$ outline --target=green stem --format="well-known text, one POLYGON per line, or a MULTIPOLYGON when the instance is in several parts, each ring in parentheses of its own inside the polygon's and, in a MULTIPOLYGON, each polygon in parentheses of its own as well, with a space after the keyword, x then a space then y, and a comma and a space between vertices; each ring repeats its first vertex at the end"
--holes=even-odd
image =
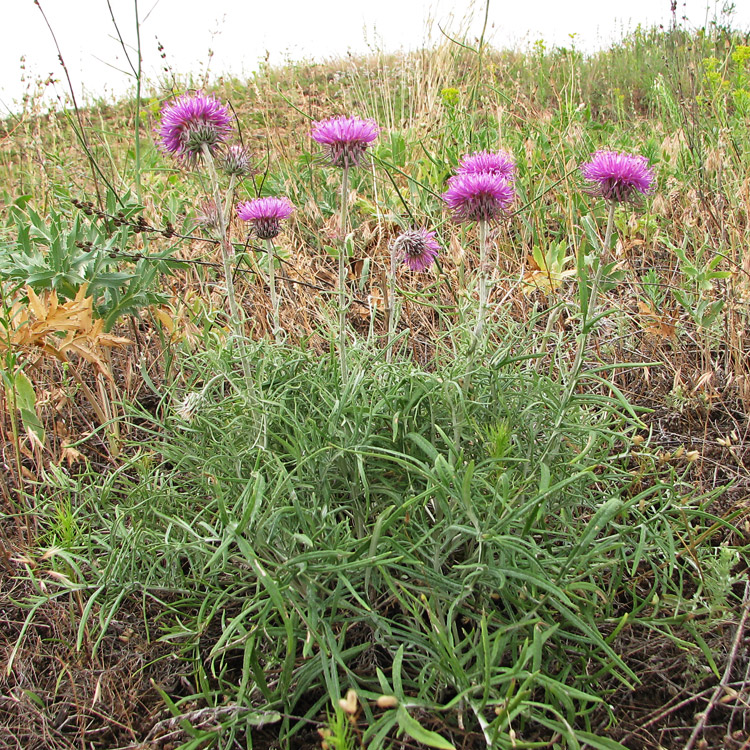
POLYGON ((474 331, 471 349, 476 349, 479 345, 483 336, 484 331, 488 298, 488 282, 487 273, 488 269, 487 258, 487 246, 488 224, 486 220, 479 221, 480 239, 479 293, 479 304, 477 320, 474 331))
MULTIPOLYGON (((583 311, 581 331, 578 337, 578 343, 575 358, 568 376, 568 382, 561 401, 557 418, 552 433, 556 434, 562 422, 579 380, 589 336, 591 332, 589 321, 595 318, 596 304, 606 255, 611 241, 614 224, 615 201, 610 201, 607 227, 598 263, 585 308, 583 311)), ((549 446, 547 453, 556 439, 555 437, 549 446)))
POLYGON ((268 269, 269 267, 269 284, 273 321, 273 336, 278 344, 281 340, 281 332, 279 309, 279 300, 276 288, 275 265, 275 254, 272 240, 267 239, 266 242, 268 269))
POLYGON ((338 257, 339 275, 339 349, 342 383, 346 383, 348 378, 348 372, 346 358, 346 289, 345 284, 346 274, 345 259, 346 247, 347 225, 348 181, 348 167, 344 167, 342 178, 340 224, 341 244, 338 257))
POLYGON ((605 257, 609 251, 614 225, 614 216, 616 203, 612 200, 609 205, 609 210, 607 226, 597 269, 593 281, 583 322, 584 333, 588 335, 587 325, 588 321, 594 317, 599 288, 601 280, 605 257))
POLYGON ((389 297, 386 312, 388 327, 386 358, 386 362, 390 363, 392 361, 393 347, 393 340, 397 323, 396 306, 396 278, 397 260, 395 250, 391 249, 391 256, 388 293, 389 297))
POLYGON ((225 226, 229 227, 232 204, 232 200, 236 183, 236 175, 230 175, 229 184, 225 193, 225 197, 223 207, 225 226))
MULTIPOLYGON (((469 362, 471 366, 464 377, 463 382, 464 394, 469 394, 471 390, 473 367, 476 363, 475 357, 478 358, 481 354, 483 346, 486 313, 488 297, 488 280, 487 276, 488 266, 487 260, 488 232, 488 222, 480 219, 479 223, 480 243, 480 261, 478 273, 479 285, 479 303, 476 323, 471 338, 467 354, 469 362)), ((465 422, 465 412, 463 416, 465 422)))
POLYGON ((243 369, 248 388, 252 391, 253 387, 252 371, 244 345, 244 331, 242 315, 236 300, 233 276, 233 270, 234 248, 229 240, 225 210, 221 196, 219 181, 212 155, 207 145, 203 143, 202 150, 208 169, 211 182, 212 191, 218 217, 223 266, 227 290, 227 295, 230 311, 230 321, 236 337, 243 369))

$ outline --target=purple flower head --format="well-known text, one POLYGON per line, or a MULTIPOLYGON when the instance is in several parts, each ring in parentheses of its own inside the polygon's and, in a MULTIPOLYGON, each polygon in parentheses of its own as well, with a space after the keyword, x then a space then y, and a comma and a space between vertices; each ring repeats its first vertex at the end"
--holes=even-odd
POLYGON ((230 145, 223 154, 220 161, 220 165, 225 174, 231 176, 242 177, 252 173, 251 156, 249 150, 241 145, 230 145))
POLYGON ((413 271, 423 271, 428 269, 435 260, 440 251, 440 246, 436 240, 435 232, 422 228, 406 231, 397 237, 392 244, 392 251, 396 260, 403 262, 413 271))
POLYGON ((459 164, 457 171, 458 174, 463 174, 485 172, 498 175, 504 178, 508 181, 513 181, 516 176, 516 165, 514 159, 508 151, 501 151, 495 152, 481 151, 470 154, 464 155, 459 164))
POLYGON ((199 160, 203 152, 203 146, 207 146, 211 154, 215 155, 232 130, 232 122, 229 110, 214 97, 199 92, 195 94, 184 94, 162 108, 160 127, 157 132, 164 150, 173 155, 191 162, 199 160))
POLYGON ((515 191, 511 183, 500 175, 487 172, 458 173, 448 180, 449 189, 441 196, 452 212, 455 222, 483 221, 494 221, 504 216, 515 198, 515 191))
POLYGON ((294 206, 287 198, 263 197, 240 203, 237 207, 237 212, 240 219, 251 222, 259 239, 270 240, 277 236, 281 230, 281 221, 289 217, 294 210, 294 206))
POLYGON ((344 168, 359 164, 368 146, 376 140, 380 129, 374 120, 370 119, 366 120, 354 117, 335 117, 323 121, 315 122, 311 135, 314 140, 323 145, 328 159, 332 165, 344 168))
POLYGON ((593 154, 591 160, 581 165, 581 171, 585 179, 591 183, 591 193, 613 202, 633 201, 640 196, 651 192, 655 178, 654 173, 645 157, 620 152, 599 150, 593 154))

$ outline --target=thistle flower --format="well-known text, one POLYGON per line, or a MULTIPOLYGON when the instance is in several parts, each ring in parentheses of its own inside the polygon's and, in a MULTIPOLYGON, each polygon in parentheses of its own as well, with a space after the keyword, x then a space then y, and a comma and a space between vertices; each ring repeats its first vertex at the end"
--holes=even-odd
POLYGON ((448 180, 449 189, 441 196, 452 212, 454 220, 458 222, 483 221, 493 221, 502 217, 515 199, 515 189, 502 175, 485 172, 469 172, 456 174, 448 180))
POLYGON ((509 152, 501 150, 497 152, 480 151, 470 154, 464 155, 459 163, 457 171, 458 174, 464 174, 485 172, 498 175, 509 181, 514 181, 516 174, 516 165, 512 156, 509 152))
POLYGON ((250 151, 241 145, 234 144, 229 146, 221 157, 220 164, 221 169, 229 176, 244 177, 252 172, 250 151))
POLYGON ((379 127, 373 119, 364 120, 356 117, 335 117, 323 121, 315 122, 311 135, 314 140, 324 146, 326 155, 331 164, 338 167, 346 168, 360 164, 367 147, 378 137, 379 127))
POLYGON ((281 221, 289 217, 295 209, 293 205, 287 198, 263 197, 240 203, 237 207, 237 212, 240 219, 251 222, 259 239, 270 240, 277 236, 281 230, 281 221))
POLYGON ((591 193, 612 202, 620 202, 635 201, 639 196, 651 193, 655 177, 647 159, 642 156, 612 151, 599 150, 593 154, 591 160, 580 167, 583 177, 591 183, 591 193))
POLYGON ((435 238, 435 232, 422 228, 406 231, 397 237, 392 244, 392 250, 395 259, 404 263, 413 271, 423 271, 428 269, 435 260, 440 251, 440 247, 435 238))
POLYGON ((171 103, 166 104, 162 110, 160 127, 157 131, 164 151, 193 163, 201 158, 203 146, 207 146, 211 155, 215 155, 232 130, 231 116, 227 108, 211 95, 205 95, 199 92, 195 94, 184 94, 171 103))

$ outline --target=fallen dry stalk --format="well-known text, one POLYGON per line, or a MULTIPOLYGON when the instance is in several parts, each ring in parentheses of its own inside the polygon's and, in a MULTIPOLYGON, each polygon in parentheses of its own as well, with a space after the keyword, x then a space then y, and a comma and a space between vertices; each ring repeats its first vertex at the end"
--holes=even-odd
POLYGON ((732 648, 729 654, 723 676, 714 691, 704 712, 699 715, 699 719, 690 736, 684 750, 692 750, 699 735, 705 726, 711 713, 729 687, 729 678, 739 652, 739 646, 743 639, 747 620, 750 610, 750 580, 747 580, 743 596, 743 614, 737 628, 732 648))

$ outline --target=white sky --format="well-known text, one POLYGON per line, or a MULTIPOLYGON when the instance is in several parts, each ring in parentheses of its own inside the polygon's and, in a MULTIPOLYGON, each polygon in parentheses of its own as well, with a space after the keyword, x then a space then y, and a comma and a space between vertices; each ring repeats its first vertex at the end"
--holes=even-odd
MULTIPOLYGON (((213 76, 225 73, 241 76, 252 72, 268 52, 271 64, 292 60, 335 57, 376 48, 388 51, 421 47, 430 36, 428 20, 433 19, 432 38, 439 34, 437 24, 454 34, 466 29, 478 37, 484 16, 485 0, 254 0, 39 0, 59 43, 77 93, 104 97, 127 92, 133 81, 110 15, 110 7, 127 45, 136 46, 135 7, 139 11, 144 72, 149 80, 158 80, 163 63, 156 45, 163 44, 167 62, 177 73, 200 72, 209 61, 209 49, 214 52, 210 65, 213 76)), ((569 46, 573 32, 577 48, 588 50, 605 45, 638 25, 670 24, 670 0, 490 0, 488 38, 496 46, 524 45, 542 37, 549 45, 569 46)), ((3 11, 0 27, 0 115, 14 108, 29 82, 52 75, 59 80, 58 94, 67 90, 50 31, 33 0, 0 0, 3 11), (25 57, 25 70, 21 70, 21 56, 25 57)), ((678 17, 694 28, 721 16, 724 0, 678 0, 678 17)), ((736 0, 732 26, 742 30, 750 30, 750 0, 736 0)))

